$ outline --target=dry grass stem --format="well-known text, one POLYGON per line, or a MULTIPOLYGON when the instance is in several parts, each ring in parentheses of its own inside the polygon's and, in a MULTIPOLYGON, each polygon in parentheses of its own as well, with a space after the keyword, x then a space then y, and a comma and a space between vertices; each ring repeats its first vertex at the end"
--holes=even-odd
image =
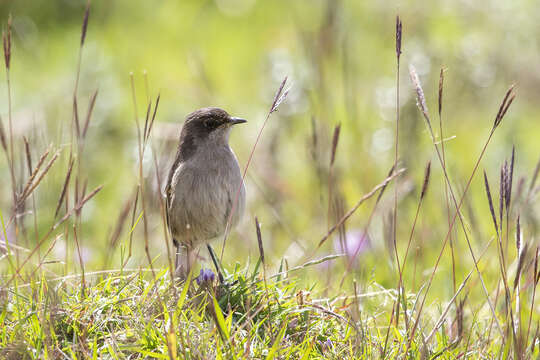
POLYGON ((399 59, 402 52, 401 50, 402 42, 402 23, 400 19, 399 14, 396 18, 396 57, 399 59))
POLYGON ((3 126, 1 118, 0 119, 0 144, 6 155, 8 160, 9 160, 9 156, 7 142, 5 131, 4 127, 3 126))
POLYGON ((287 75, 285 77, 281 83, 275 96, 271 107, 269 112, 272 113, 276 111, 284 100, 285 100, 288 94, 289 90, 289 89, 284 90, 284 88, 288 79, 287 75))
POLYGON ((19 204, 25 201, 25 200, 35 189, 39 185, 43 179, 55 162, 59 156, 60 150, 58 150, 49 161, 43 170, 34 182, 30 182, 35 178, 40 165, 43 163, 39 163, 26 185, 22 193, 18 199, 19 204))
POLYGON ((73 233, 78 255, 79 260, 82 274, 81 281, 81 300, 85 298, 86 297, 85 292, 86 283, 85 278, 85 271, 84 264, 81 253, 79 241, 77 233, 77 227, 74 223, 73 228, 73 233))
POLYGON ((90 9, 90 0, 88 0, 87 3, 84 15, 81 32, 81 37, 80 46, 82 47, 84 44, 86 38, 87 32, 88 24, 90 9))
POLYGON ((242 182, 236 192, 235 201, 234 201, 226 223, 222 246, 221 250, 220 259, 221 261, 223 258, 224 252, 229 231, 231 219, 235 212, 238 205, 239 196, 247 173, 247 171, 250 165, 256 148, 262 135, 264 129, 272 113, 276 111, 288 95, 289 89, 283 91, 288 78, 286 75, 283 81, 282 81, 278 90, 273 100, 272 104, 258 133, 253 146, 250 153, 242 174, 242 182))
POLYGON ((265 262, 264 249, 262 239, 260 224, 257 217, 255 217, 256 232, 258 245, 259 252, 261 260, 263 264, 263 266, 265 266, 265 262))
POLYGON ((81 138, 80 121, 79 122, 78 107, 77 99, 75 96, 73 99, 73 113, 75 128, 76 134, 76 138, 79 139, 81 138))
POLYGON ((353 208, 348 211, 336 224, 332 226, 319 242, 316 250, 320 248, 324 243, 332 234, 332 233, 348 220, 361 205, 367 200, 374 196, 378 191, 382 189, 391 181, 402 174, 406 169, 400 169, 377 185, 369 192, 360 198, 353 208))
POLYGON ((425 169, 423 185, 422 187, 421 194, 420 198, 423 199, 426 193, 428 188, 431 170, 431 161, 429 161, 425 169))
MULTIPOLYGON (((461 212, 461 206, 480 163, 490 142, 496 128, 500 123, 513 100, 514 95, 508 95, 512 93, 513 86, 507 92, 501 108, 497 117, 496 125, 492 128, 472 171, 471 175, 468 180, 460 200, 458 204, 455 196, 441 155, 438 146, 434 144, 435 150, 442 167, 445 178, 451 197, 456 208, 456 212, 450 224, 448 232, 446 236, 427 285, 426 293, 421 302, 419 312, 414 325, 411 336, 408 341, 407 350, 408 350, 420 319, 420 315, 427 297, 427 293, 431 286, 435 272, 438 267, 451 232, 456 219, 459 218, 473 262, 476 264, 476 259, 468 235, 461 212), (507 101, 509 97, 511 101, 507 101)), ((410 67, 410 74, 417 93, 417 104, 423 115, 433 142, 436 142, 431 124, 423 90, 419 81, 417 73, 412 64, 410 67)), ((491 301, 481 273, 478 267, 476 266, 477 273, 480 279, 486 300, 490 306, 490 309, 496 322, 498 329, 503 336, 503 331, 498 319, 491 301)))
POLYGON ((484 169, 484 182, 487 196, 489 205, 490 212, 492 217, 492 219, 497 236, 498 238, 499 236, 499 227, 497 221, 497 217, 496 217, 492 199, 489 183, 486 173, 484 169))
MULTIPOLYGON (((169 237, 168 226, 167 227, 168 221, 167 216, 166 201, 164 196, 160 191, 158 196, 160 208, 161 221, 163 228, 164 238, 167 251, 167 260, 169 265, 170 277, 172 279, 174 279, 174 273, 175 269, 174 266, 173 253, 170 246, 171 242, 169 237)), ((156 152, 155 150, 152 151, 154 164, 155 173, 157 184, 158 189, 162 189, 162 184, 156 152)), ((155 109, 156 109, 159 102, 159 94, 158 96, 155 109)), ((155 111, 154 114, 155 117, 155 111)))
POLYGON ((71 159, 66 175, 62 189, 56 208, 54 216, 56 218, 58 215, 63 203, 64 199, 66 195, 71 176, 72 171, 74 163, 74 159, 71 159))
POLYGON ((104 185, 97 186, 94 190, 84 197, 82 199, 79 203, 78 202, 74 208, 77 211, 81 210, 87 202, 93 198, 98 192, 102 190, 103 186, 104 185))
POLYGON ((30 146, 27 138, 25 137, 27 136, 23 136, 23 139, 25 152, 27 167, 29 175, 30 177, 32 174, 32 159, 31 155, 30 146))
POLYGON ((528 190, 528 197, 532 193, 535 188, 536 183, 538 176, 538 175, 540 172, 540 159, 539 159, 535 167, 528 190))
POLYGON ((422 112, 426 121, 427 121, 429 127, 431 130, 431 122, 430 122, 428 110, 423 89, 420 82, 418 75, 414 66, 410 64, 409 68, 410 76, 416 91, 417 97, 417 105, 422 112))
POLYGON ((508 178, 506 182, 505 197, 506 202, 505 204, 507 217, 509 215, 511 206, 512 195, 513 179, 515 160, 515 146, 512 147, 512 152, 509 171, 508 178))
POLYGON ((508 109, 515 98, 515 94, 513 92, 514 88, 513 84, 507 91, 503 100, 500 106, 494 122, 493 129, 493 130, 497 128, 500 124, 504 117, 508 109))
POLYGON ((331 151, 330 166, 332 167, 334 164, 336 156, 337 148, 339 140, 341 127, 341 124, 339 124, 335 126, 332 139, 332 146, 331 151))
POLYGON ((50 236, 54 231, 73 215, 73 213, 79 210, 101 190, 103 186, 101 185, 95 189, 78 204, 70 210, 48 230, 46 234, 41 237, 39 241, 34 248, 18 267, 15 272, 7 282, 4 287, 7 287, 18 276, 20 276, 20 272, 25 265, 38 250, 42 245, 50 236))
POLYGON ((82 135, 83 138, 87 137, 86 136, 89 125, 92 115, 95 106, 95 102, 98 94, 98 90, 95 90, 95 91, 92 95, 89 102, 87 114, 83 128, 82 135))
POLYGON ((138 202, 140 192, 140 188, 138 185, 135 190, 133 205, 132 212, 130 227, 129 237, 128 254, 127 258, 125 260, 122 264, 122 268, 124 268, 127 264, 132 255, 133 232, 133 231, 136 224, 136 214, 138 202))

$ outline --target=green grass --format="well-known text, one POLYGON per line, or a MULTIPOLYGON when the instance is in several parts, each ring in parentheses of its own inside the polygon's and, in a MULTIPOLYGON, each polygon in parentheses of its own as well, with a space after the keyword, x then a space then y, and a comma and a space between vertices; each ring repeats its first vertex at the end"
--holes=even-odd
MULTIPOLYGON (((226 275, 227 286, 215 282, 198 285, 193 281, 189 287, 184 283, 171 284, 167 276, 168 269, 157 271, 154 278, 148 269, 120 272, 88 274, 92 279, 84 295, 77 276, 52 279, 42 278, 30 284, 18 284, 17 292, 12 288, 5 291, 3 298, 9 305, 3 307, 0 316, 4 325, 0 338, 0 346, 3 356, 14 358, 60 358, 65 355, 70 358, 167 358, 172 357, 189 359, 212 358, 293 358, 297 359, 328 358, 350 358, 367 359, 379 356, 380 350, 384 347, 389 316, 382 305, 375 313, 362 312, 352 305, 370 298, 391 304, 397 293, 390 290, 341 299, 318 299, 315 293, 298 287, 294 277, 286 275, 264 282, 257 266, 251 271, 238 265, 234 272, 226 275)), ((486 324, 480 321, 473 323, 467 334, 472 337, 453 346, 445 331, 438 332, 428 349, 423 348, 420 335, 410 348, 410 357, 421 358, 424 351, 431 358, 451 359, 467 350, 488 357, 495 356, 500 342, 495 337, 478 352, 481 339, 485 336, 486 324)), ((404 323, 390 326, 392 340, 385 354, 392 358, 402 354, 406 340, 404 323)), ((408 306, 414 306, 416 298, 413 293, 407 297, 408 306)))
POLYGON ((269 359, 282 357, 311 358, 347 353, 360 340, 343 311, 335 310, 311 301, 310 296, 303 294, 291 278, 284 277, 264 283, 257 269, 251 272, 238 266, 233 274, 227 275, 226 279, 229 285, 219 285, 215 282, 198 285, 193 280, 191 288, 184 283, 171 284, 167 269, 157 272, 154 279, 150 271, 109 272, 92 275, 91 285, 82 293, 78 277, 51 279, 43 278, 27 286, 18 283, 18 291, 7 290, 3 297, 10 305, 3 307, 1 317, 3 324, 0 345, 3 355, 24 358, 57 358, 64 354, 74 358, 104 358, 124 358, 135 355, 139 358, 169 358, 170 354, 182 358, 242 358, 246 356, 269 359))
MULTIPOLYGON (((286 272, 265 282, 258 262, 253 269, 237 265, 234 272, 225 276, 228 285, 220 285, 217 281, 198 284, 190 276, 186 282, 172 284, 168 276, 168 269, 155 270, 155 277, 150 269, 99 272, 87 275, 89 282, 83 295, 79 276, 70 276, 53 279, 44 277, 3 290, 2 299, 4 303, 0 317, 4 325, 0 334, 0 354, 5 357, 25 359, 42 358, 113 359, 164 358, 199 359, 203 358, 322 359, 369 359, 379 357, 385 347, 386 358, 403 358, 407 339, 407 331, 403 320, 389 325, 391 311, 397 292, 374 285, 372 291, 354 296, 321 299, 319 293, 298 286, 294 276, 286 272), (391 340, 386 342, 387 334, 391 340)), ((507 345, 504 349, 501 337, 488 334, 492 326, 489 320, 475 317, 458 341, 449 335, 457 324, 446 323, 424 347, 423 340, 434 324, 434 315, 442 311, 440 306, 432 305, 409 349, 408 358, 453 359, 457 357, 472 358, 491 358, 503 356, 501 352, 512 352, 507 345)), ((417 294, 407 293, 405 306, 413 310, 418 300, 417 294)), ((537 348, 527 356, 534 358, 540 354, 537 348)))

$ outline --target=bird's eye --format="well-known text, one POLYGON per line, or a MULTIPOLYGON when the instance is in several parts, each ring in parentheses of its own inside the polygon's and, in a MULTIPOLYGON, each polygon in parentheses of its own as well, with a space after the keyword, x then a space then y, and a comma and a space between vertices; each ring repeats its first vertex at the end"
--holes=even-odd
POLYGON ((208 129, 214 129, 218 127, 219 126, 219 122, 214 119, 210 118, 204 121, 204 126, 208 129))

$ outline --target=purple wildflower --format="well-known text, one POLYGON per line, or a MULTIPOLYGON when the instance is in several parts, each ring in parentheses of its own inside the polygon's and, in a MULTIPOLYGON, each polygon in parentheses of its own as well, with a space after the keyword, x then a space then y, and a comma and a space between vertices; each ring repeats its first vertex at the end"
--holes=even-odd
POLYGON ((324 341, 325 342, 319 341, 323 354, 324 353, 332 349, 333 347, 333 342, 330 340, 332 339, 326 339, 328 340, 324 341))
POLYGON ((349 259, 352 260, 356 258, 360 254, 366 251, 370 246, 370 240, 368 234, 359 229, 355 229, 347 232, 344 243, 341 243, 339 238, 334 238, 334 248, 336 252, 346 254, 349 259))
POLYGON ((209 282, 209 283, 213 283, 215 279, 215 275, 213 271, 209 269, 201 269, 200 272, 199 276, 196 279, 196 281, 199 286, 202 284, 209 282))

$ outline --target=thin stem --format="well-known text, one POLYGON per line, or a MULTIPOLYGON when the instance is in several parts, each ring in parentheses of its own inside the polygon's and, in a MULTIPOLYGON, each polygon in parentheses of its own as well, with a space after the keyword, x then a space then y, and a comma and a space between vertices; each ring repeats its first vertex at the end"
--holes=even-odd
POLYGON ((249 166, 250 165, 256 148, 262 135, 262 133, 272 113, 276 111, 281 103, 284 101, 288 94, 288 90, 283 91, 288 78, 287 79, 287 75, 282 82, 275 96, 271 107, 267 114, 263 123, 258 133, 254 144, 252 148, 246 164, 243 171, 242 176, 242 181, 239 186, 236 192, 236 197, 228 217, 224 233, 222 247, 220 257, 220 261, 224 260, 223 259, 224 251, 230 227, 232 217, 235 212, 237 208, 240 195, 249 166))
MULTIPOLYGON (((400 109, 399 102, 400 84, 399 80, 400 68, 400 61, 398 55, 397 60, 396 90, 396 118, 395 141, 394 168, 398 168, 397 167, 399 152, 399 127, 400 109)), ((394 196, 393 219, 393 228, 392 226, 393 234, 393 244, 398 272, 400 277, 400 284, 401 282, 401 269, 397 247, 397 229, 398 199, 398 183, 399 179, 396 179, 394 185, 394 196)), ((396 305, 398 309, 396 313, 396 322, 400 321, 399 320, 399 310, 401 293, 399 288, 398 291, 398 299, 396 305)))
MULTIPOLYGON (((444 168, 446 168, 446 158, 444 134, 443 119, 442 114, 443 96, 444 68, 441 68, 439 82, 439 103, 438 109, 439 127, 441 148, 442 158, 442 163, 444 168)), ((449 240, 451 252, 452 268, 453 291, 456 293, 456 268, 455 264, 454 243, 452 233, 450 233, 450 238, 449 240)), ((446 207, 447 213, 447 218, 448 226, 450 226, 451 216, 450 203, 448 191, 448 186, 445 179, 443 179, 444 184, 445 196, 446 207)))
MULTIPOLYGON (((425 295, 422 299, 416 320, 413 326, 412 332, 409 339, 406 353, 410 346, 420 318, 422 310, 426 300, 428 292, 434 279, 434 276, 440 262, 443 253, 450 236, 450 234, 460 211, 459 210, 469 189, 473 179, 478 169, 480 163, 491 140, 494 133, 495 127, 493 127, 490 132, 488 137, 475 164, 472 172, 468 180, 460 200, 456 208, 456 212, 453 217, 450 226, 443 242, 443 244, 436 261, 426 287, 425 295)), ((494 316, 496 323, 501 335, 504 335, 502 328, 496 316, 494 316)), ((494 309, 488 295, 488 302, 492 312, 494 314, 494 309)), ((476 260, 474 257, 475 267, 479 274, 479 271, 476 260)), ((446 175, 446 170, 443 171, 446 175)), ((436 152, 440 155, 438 151, 436 152)))
POLYGON ((136 125, 137 130, 138 150, 138 161, 139 159, 138 174, 139 188, 141 200, 142 214, 143 222, 143 226, 145 245, 145 253, 153 274, 155 279, 155 273, 153 268, 152 261, 149 250, 149 245, 148 222, 146 208, 146 203, 144 193, 144 183, 143 160, 144 152, 143 139, 141 134, 141 130, 138 116, 135 90, 134 79, 133 73, 130 73, 132 96, 134 112, 134 117, 136 125))

